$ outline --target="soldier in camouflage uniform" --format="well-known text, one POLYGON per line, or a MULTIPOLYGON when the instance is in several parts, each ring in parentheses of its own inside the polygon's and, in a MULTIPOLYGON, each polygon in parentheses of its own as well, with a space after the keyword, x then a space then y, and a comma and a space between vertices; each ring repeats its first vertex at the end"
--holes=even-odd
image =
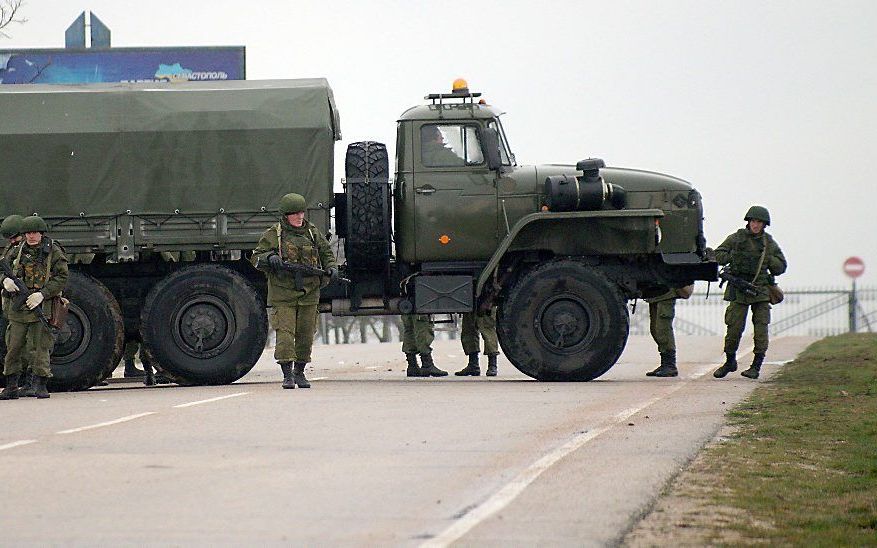
MULTIPOLYGON (((67 258, 61 246, 46 236, 47 225, 40 217, 32 216, 24 219, 21 224, 21 230, 25 237, 24 241, 14 248, 15 259, 13 263, 13 270, 17 277, 21 278, 31 292, 21 310, 9 307, 9 337, 4 372, 6 379, 6 387, 0 395, 0 399, 18 399, 17 383, 22 367, 22 355, 26 349, 32 360, 31 365, 34 377, 36 398, 48 398, 47 381, 51 377, 50 354, 54 344, 53 334, 42 324, 34 310, 40 306, 47 317, 51 315, 51 298, 59 295, 66 284, 68 276, 67 258)), ((5 290, 11 294, 16 294, 18 289, 11 279, 3 277, 2 284, 5 290)))
POLYGON ((775 284, 774 277, 786 272, 787 262, 780 248, 771 236, 763 230, 771 224, 768 210, 761 206, 751 206, 745 217, 746 226, 728 237, 716 250, 716 259, 720 265, 730 265, 731 274, 754 284, 759 289, 755 296, 747 295, 728 284, 724 298, 729 303, 725 313, 725 322, 727 326, 724 349, 726 356, 726 362, 712 374, 717 378, 723 378, 729 373, 737 370, 736 352, 744 329, 749 308, 752 308, 752 320, 754 331, 754 357, 750 368, 741 373, 748 378, 757 379, 768 347, 768 326, 770 322, 770 308, 768 286, 775 284))
MULTIPOLYGON (((23 238, 21 234, 20 225, 23 217, 19 215, 10 215, 5 218, 0 226, 0 231, 7 242, 0 256, 0 258, 5 258, 11 266, 15 257, 11 256, 11 251, 20 243, 23 238)), ((33 388, 32 375, 29 364, 29 360, 23 354, 23 359, 22 372, 19 379, 19 395, 33 397, 35 393, 33 388)), ((2 292, 2 311, 4 319, 8 320, 8 307, 11 303, 10 296, 4 289, 2 292)), ((4 329, 5 344, 8 348, 8 329, 4 329)))
POLYGON ((676 300, 680 298, 687 299, 692 294, 694 286, 690 285, 682 288, 673 289, 663 294, 653 298, 645 299, 649 306, 649 316, 650 332, 653 339, 657 344, 660 357, 660 365, 655 369, 646 373, 647 376, 664 377, 674 377, 678 376, 676 361, 676 346, 673 328, 676 300))
POLYGON ((479 335, 484 341, 484 353, 488 358, 488 364, 486 376, 497 376, 497 357, 499 353, 498 339, 496 329, 496 310, 494 306, 489 312, 478 311, 462 314, 461 341, 464 353, 468 356, 468 365, 463 369, 454 373, 458 376, 480 376, 479 360, 480 344, 479 335))
POLYGON ((306 200, 299 194, 291 193, 282 197, 279 204, 280 222, 264 232, 251 258, 255 267, 267 273, 269 318, 277 334, 274 356, 280 366, 284 376, 282 387, 287 389, 311 387, 304 373, 306 364, 311 361, 311 351, 316 329, 320 287, 329 281, 318 276, 301 276, 301 285, 297 284, 295 274, 281 269, 283 262, 301 264, 326 270, 330 279, 338 278, 337 262, 327 240, 317 227, 305 220, 306 200))
POLYGON ((434 125, 428 125, 422 127, 421 134, 421 161, 424 166, 429 167, 439 167, 462 166, 465 164, 464 160, 453 151, 445 145, 444 139, 442 134, 438 127, 434 125))
POLYGON ((439 377, 448 376, 447 372, 436 367, 431 356, 432 349, 431 345, 434 340, 434 331, 429 314, 403 314, 401 318, 402 324, 402 350, 406 357, 407 365, 406 376, 411 377, 439 377), (417 358, 418 353, 420 355, 422 367, 418 367, 417 358))

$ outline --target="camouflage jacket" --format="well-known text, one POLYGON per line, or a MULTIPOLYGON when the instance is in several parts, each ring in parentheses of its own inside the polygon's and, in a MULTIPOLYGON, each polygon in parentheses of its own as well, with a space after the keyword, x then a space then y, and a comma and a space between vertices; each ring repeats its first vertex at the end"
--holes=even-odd
POLYGON ((728 285, 725 291, 724 299, 742 304, 749 304, 769 301, 767 286, 775 284, 775 277, 785 272, 787 267, 787 262, 780 248, 773 238, 765 232, 757 235, 752 233, 748 228, 742 228, 729 236, 716 249, 716 259, 720 265, 730 265, 730 270, 732 274, 756 285, 759 289, 757 296, 748 296, 728 285), (757 268, 766 245, 766 253, 760 269, 757 268))
POLYGON ((306 221, 302 227, 298 228, 291 226, 284 217, 278 224, 273 225, 263 233, 251 257, 252 264, 264 272, 268 279, 268 304, 272 306, 297 304, 306 305, 317 304, 319 300, 319 290, 324 280, 317 276, 304 276, 302 280, 302 289, 297 289, 295 281, 295 275, 287 271, 276 272, 267 265, 268 256, 278 253, 285 262, 296 263, 326 269, 337 266, 335 257, 325 236, 312 224, 306 221))
MULTIPOLYGON (((44 295, 43 310, 48 318, 51 314, 51 308, 50 299, 61 294, 67 282, 69 274, 68 267, 68 259, 62 247, 48 237, 44 237, 40 244, 36 246, 30 246, 24 241, 11 249, 8 254, 13 260, 12 265, 14 273, 33 291, 39 291, 44 295)), ((24 323, 29 323, 39 321, 35 312, 29 310, 24 306, 17 310, 10 308, 7 312, 9 320, 24 323)))

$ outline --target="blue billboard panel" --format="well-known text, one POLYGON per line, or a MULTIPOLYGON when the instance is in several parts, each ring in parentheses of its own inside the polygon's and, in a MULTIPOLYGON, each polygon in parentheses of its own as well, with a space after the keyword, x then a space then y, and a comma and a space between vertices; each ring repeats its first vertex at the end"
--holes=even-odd
POLYGON ((90 50, 66 50, 62 49, 44 50, 0 50, 0 84, 47 83, 51 84, 174 81, 245 80, 245 47, 191 47, 186 48, 121 48, 90 50))

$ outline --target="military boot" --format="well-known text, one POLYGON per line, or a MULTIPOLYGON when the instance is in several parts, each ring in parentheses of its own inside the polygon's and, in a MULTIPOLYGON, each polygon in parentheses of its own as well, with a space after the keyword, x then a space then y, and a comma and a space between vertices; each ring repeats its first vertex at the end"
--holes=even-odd
POLYGON ((310 388, 311 386, 308 380, 306 379, 304 371, 305 370, 306 362, 295 362, 294 367, 293 376, 295 384, 300 388, 310 388))
POLYGON ((424 376, 417 362, 417 357, 416 353, 406 353, 407 368, 406 373, 406 377, 420 377, 424 376))
POLYGON ((31 371, 29 371, 26 376, 26 381, 24 386, 19 389, 19 395, 27 397, 36 397, 36 386, 35 377, 31 371))
POLYGON ((737 364, 736 357, 734 352, 726 352, 726 360, 724 364, 719 368, 712 373, 715 378, 721 378, 725 377, 728 373, 733 372, 737 370, 737 364))
POLYGON ((746 370, 741 373, 741 375, 751 379, 755 379, 759 378, 760 373, 760 369, 763 363, 765 357, 765 353, 755 353, 753 359, 751 366, 746 370))
POLYGON ((678 371, 676 365, 676 351, 668 351, 660 353, 661 361, 660 366, 654 370, 646 373, 647 376, 662 377, 674 377, 678 376, 678 371))
POLYGON ((455 372, 455 376, 480 376, 479 357, 477 352, 475 353, 468 354, 468 365, 463 369, 459 371, 455 372))
POLYGON ((436 367, 433 361, 431 354, 421 354, 420 356, 422 365, 421 370, 424 377, 443 377, 448 375, 448 373, 436 367))
POLYGON ((124 372, 123 374, 124 378, 142 378, 146 376, 146 372, 137 368, 132 357, 132 359, 125 358, 125 363, 124 372))
POLYGON ((19 398, 18 375, 5 375, 6 385, 0 394, 0 400, 10 400, 19 398))
POLYGON ((497 354, 488 355, 488 365, 486 373, 487 377, 497 376, 497 354))
POLYGON ((35 394, 36 398, 41 399, 46 399, 50 397, 47 387, 48 377, 45 377, 34 375, 35 394))
POLYGON ((292 367, 292 363, 288 362, 278 362, 283 373, 283 377, 282 388, 287 389, 295 389, 295 383, 293 378, 292 367))

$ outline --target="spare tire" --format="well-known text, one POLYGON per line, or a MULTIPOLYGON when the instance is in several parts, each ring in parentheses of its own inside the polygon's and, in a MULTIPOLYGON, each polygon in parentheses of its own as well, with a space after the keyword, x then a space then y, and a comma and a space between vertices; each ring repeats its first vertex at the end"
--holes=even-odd
POLYGON ((345 163, 346 223, 345 252, 348 268, 355 270, 382 270, 389 259, 390 251, 391 216, 389 182, 389 166, 387 149, 384 144, 371 141, 365 141, 348 144, 345 163))
POLYGON ((255 289, 241 274, 224 266, 212 264, 199 264, 177 270, 160 280, 147 295, 141 315, 141 338, 146 360, 155 365, 160 364, 161 370, 172 380, 180 384, 228 384, 240 378, 252 369, 264 350, 268 331, 267 316, 264 303, 255 289))
POLYGON ((57 332, 51 359, 52 376, 47 387, 53 391, 66 391, 83 390, 93 386, 111 374, 121 358, 124 350, 124 326, 120 307, 114 296, 101 282, 86 274, 70 270, 68 281, 63 293, 69 301, 69 311, 63 327, 57 332))

